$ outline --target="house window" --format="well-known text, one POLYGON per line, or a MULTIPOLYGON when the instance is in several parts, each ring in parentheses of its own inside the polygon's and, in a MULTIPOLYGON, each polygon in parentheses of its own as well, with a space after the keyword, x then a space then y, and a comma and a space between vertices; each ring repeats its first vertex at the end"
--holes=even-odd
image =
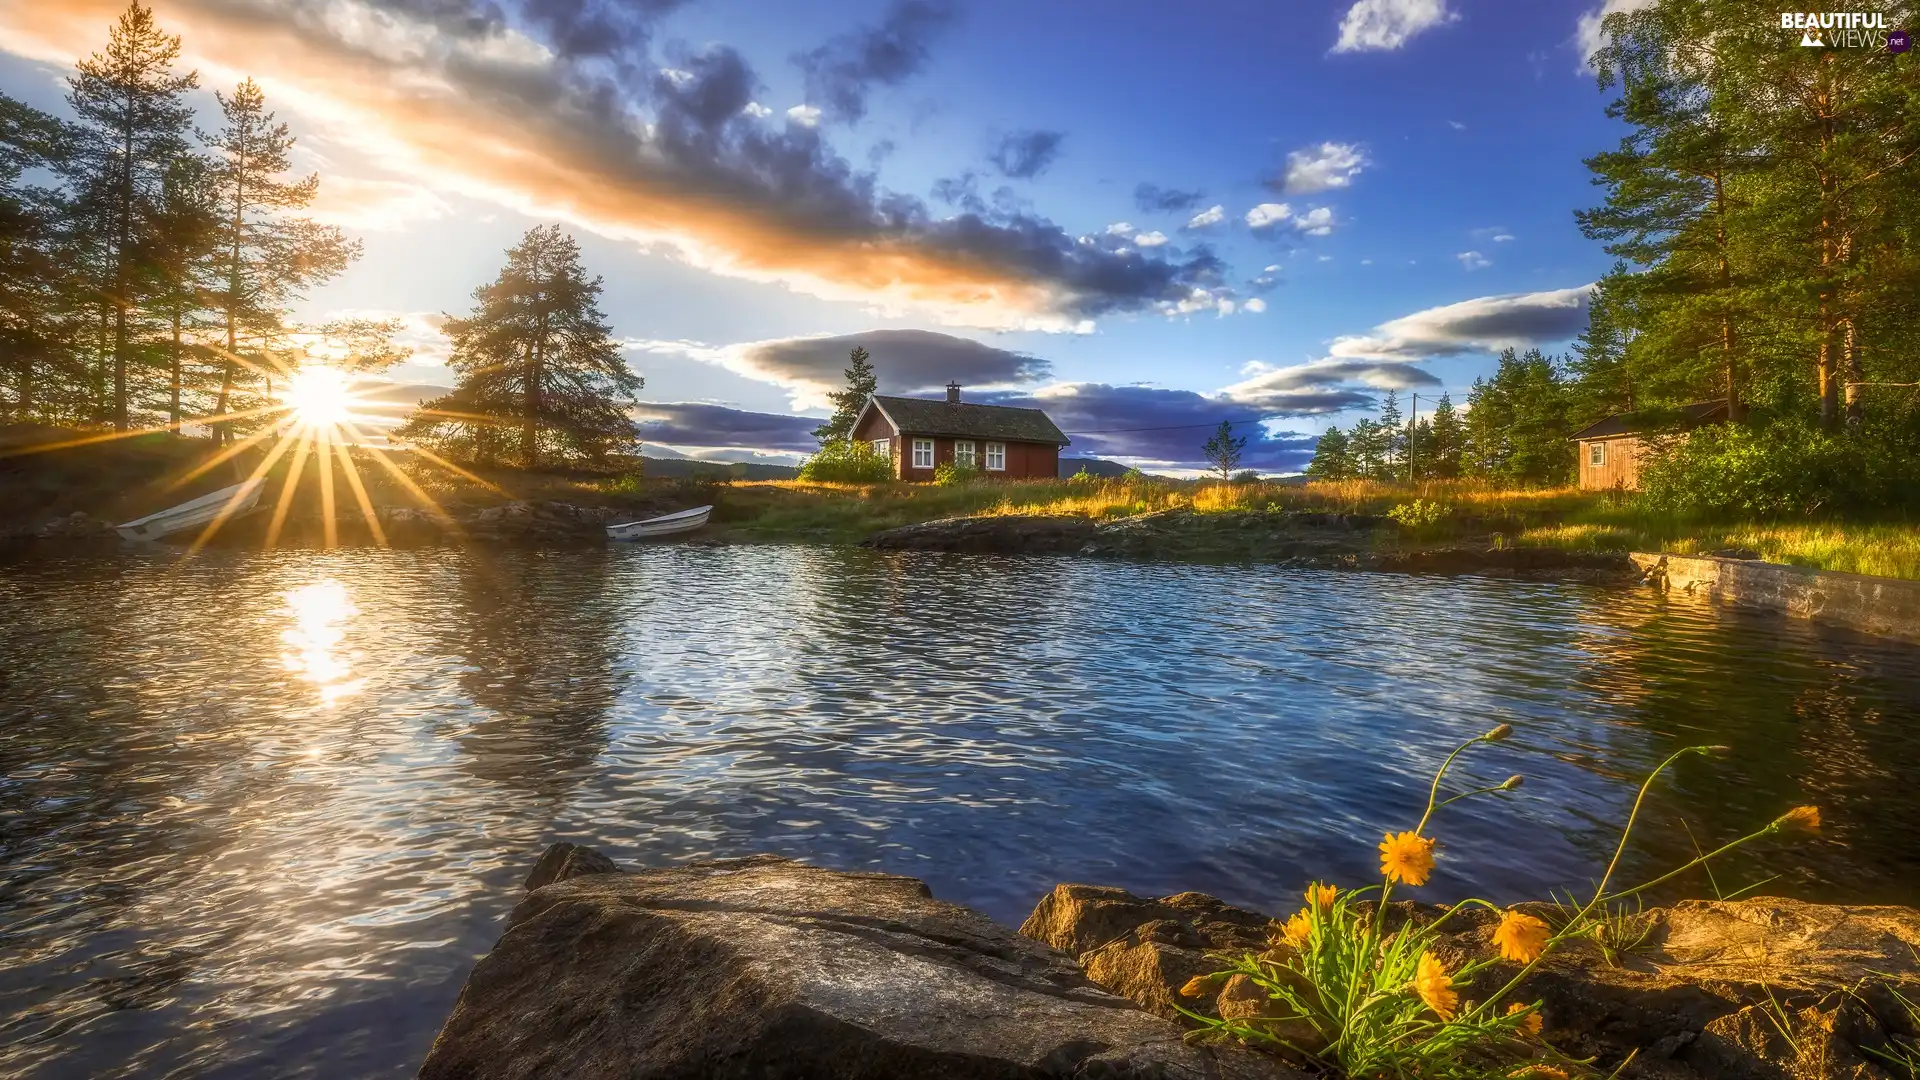
POLYGON ((872 441, 872 447, 875 453, 884 458, 890 458, 891 454, 891 443, 890 439, 883 438, 872 441))
POLYGON ((989 471, 1004 471, 1006 467, 1006 447, 1004 443, 988 442, 985 446, 985 468, 989 471))
POLYGON ((972 441, 956 441, 954 451, 955 466, 970 468, 976 467, 976 444, 972 441))
POLYGON ((912 440, 912 467, 925 469, 934 467, 934 442, 930 439, 917 439, 912 440))
POLYGON ((1589 444, 1589 466, 1596 468, 1606 466, 1606 444, 1601 441, 1595 441, 1589 444))

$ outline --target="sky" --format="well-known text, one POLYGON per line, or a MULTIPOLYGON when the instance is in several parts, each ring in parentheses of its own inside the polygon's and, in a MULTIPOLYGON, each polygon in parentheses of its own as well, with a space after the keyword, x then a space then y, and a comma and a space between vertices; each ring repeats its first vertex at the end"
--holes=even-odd
MULTIPOLYGON (((1073 440, 1067 451, 1177 472, 1203 465, 1200 446, 1220 420, 1243 422, 1247 466, 1274 474, 1300 470, 1319 432, 1366 416, 1389 388, 1427 408, 1444 391, 1458 402, 1503 346, 1560 350, 1584 327, 1588 289, 1611 262, 1572 219, 1600 197, 1581 162, 1622 135, 1587 64, 1602 14, 1637 0, 1052 0, 818 0, 158 0, 153 7, 201 77, 204 126, 213 127, 211 91, 251 76, 299 137, 297 166, 323 178, 312 213, 363 240, 363 258, 308 298, 298 315, 380 314, 404 317, 416 356, 392 374, 400 383, 450 384, 440 317, 462 313, 528 227, 560 221, 580 239, 587 268, 604 278, 603 308, 646 385, 638 414, 649 453, 786 462, 805 452, 853 344, 869 349, 884 393, 932 394, 957 381, 966 400, 1044 408, 1073 440)), ((0 90, 57 113, 73 60, 102 47, 120 0, 0 0, 0 90)))

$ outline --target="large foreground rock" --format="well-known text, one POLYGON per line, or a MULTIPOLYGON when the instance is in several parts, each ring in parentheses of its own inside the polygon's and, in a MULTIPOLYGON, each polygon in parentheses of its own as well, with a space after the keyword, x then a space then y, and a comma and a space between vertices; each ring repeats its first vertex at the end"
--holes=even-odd
POLYGON ((753 1078, 757 1080, 1110 1078, 1114 1080, 1247 1080, 1288 1075, 1278 1063, 1243 1051, 1186 1046, 1178 1027, 1094 986, 1066 958, 967 909, 934 900, 920 881, 899 876, 829 871, 774 857, 739 858, 624 874, 584 848, 559 847, 543 857, 502 938, 473 972, 420 1073, 428 1080, 534 1078, 753 1078))
MULTIPOLYGON (((1609 1073, 1632 1056, 1621 1076, 1674 1080, 1891 1080, 1908 1075, 1880 1055, 1910 1053, 1920 1062, 1920 1017, 1900 999, 1920 1003, 1920 912, 1909 908, 1818 905, 1788 899, 1758 898, 1735 902, 1689 902, 1647 912, 1612 958, 1584 943, 1550 958, 1521 986, 1517 999, 1542 1001, 1546 1040, 1573 1057, 1591 1057, 1609 1073)), ((1021 933, 1075 956, 1095 982, 1169 1016, 1173 1002, 1219 1015, 1245 1008, 1232 983, 1221 984, 1212 1002, 1177 997, 1187 979, 1220 968, 1207 954, 1260 948, 1267 917, 1194 892, 1153 900, 1111 888, 1062 884, 1039 903, 1021 933)), ((1492 955, 1493 912, 1468 910, 1455 917, 1437 947, 1449 966, 1492 955)), ((1482 997, 1506 983, 1518 966, 1503 963, 1492 966, 1462 998, 1482 997)), ((1397 905, 1396 918, 1435 919, 1440 908, 1397 905)))

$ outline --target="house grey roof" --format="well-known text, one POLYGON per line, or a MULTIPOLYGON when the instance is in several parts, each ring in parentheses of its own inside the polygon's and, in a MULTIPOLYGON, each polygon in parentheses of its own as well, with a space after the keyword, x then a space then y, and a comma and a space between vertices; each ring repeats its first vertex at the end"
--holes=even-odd
POLYGON ((911 434, 1067 445, 1071 442, 1042 410, 1025 408, 874 395, 870 400, 901 434, 911 434))
POLYGON ((1646 431, 1684 430, 1726 418, 1726 403, 1723 399, 1693 403, 1668 410, 1646 410, 1609 416, 1573 434, 1571 440, 1588 440, 1634 434, 1646 431))

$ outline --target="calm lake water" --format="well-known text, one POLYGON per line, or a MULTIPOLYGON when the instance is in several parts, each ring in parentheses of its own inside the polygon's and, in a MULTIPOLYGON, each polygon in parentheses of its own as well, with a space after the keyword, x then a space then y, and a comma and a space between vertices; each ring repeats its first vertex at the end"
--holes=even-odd
POLYGON ((1379 833, 1417 820, 1430 770, 1450 745, 1504 720, 1516 737, 1466 757, 1463 779, 1528 778, 1516 796, 1459 804, 1437 817, 1442 868, 1423 896, 1514 900, 1589 881, 1611 844, 1640 773, 1680 745, 1733 745, 1725 760, 1689 760, 1655 796, 1632 870, 1646 876, 1803 802, 1820 804, 1828 826, 1815 841, 1767 841, 1686 890, 1730 892, 1775 874, 1763 892, 1851 900, 1920 902, 1920 649, 1649 593, 1505 581, 763 547, 667 548, 572 552, 353 551, 37 560, 0 569, 0 1074, 23 1077, 406 1076, 416 1069, 474 960, 489 947, 542 845, 561 839, 593 844, 632 866, 764 851, 924 877, 938 894, 1015 925, 1056 881, 1111 883, 1153 895, 1194 888, 1265 910, 1289 910, 1309 876, 1354 883, 1372 875, 1379 833))

